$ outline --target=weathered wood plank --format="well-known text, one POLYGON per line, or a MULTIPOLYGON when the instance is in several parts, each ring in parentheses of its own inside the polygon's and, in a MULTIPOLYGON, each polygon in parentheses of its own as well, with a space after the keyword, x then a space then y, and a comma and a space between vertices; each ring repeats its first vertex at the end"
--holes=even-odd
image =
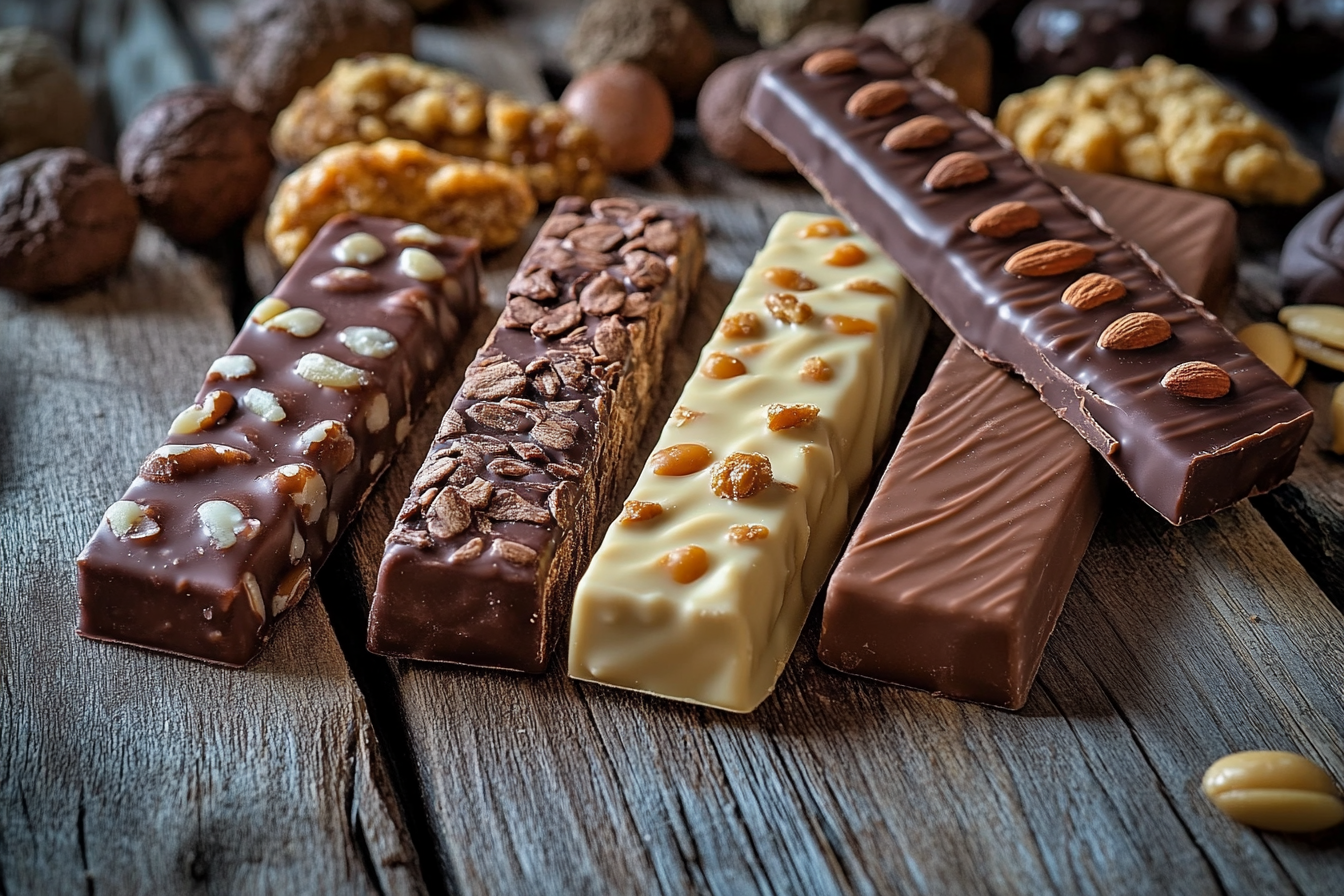
POLYGON ((146 226, 129 270, 102 289, 51 305, 0 292, 0 536, 0 619, 0 882, 5 893, 88 892, 420 892, 425 888, 359 692, 351 678, 316 593, 307 596, 253 669, 239 672, 79 639, 73 633, 76 617, 74 557, 179 408, 192 400, 205 364, 226 348, 232 332, 215 271, 146 226))

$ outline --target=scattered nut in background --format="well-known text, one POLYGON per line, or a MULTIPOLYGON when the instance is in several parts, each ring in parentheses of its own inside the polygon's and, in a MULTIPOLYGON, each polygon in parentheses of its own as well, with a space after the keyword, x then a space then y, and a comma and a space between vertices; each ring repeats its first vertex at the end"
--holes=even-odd
POLYGON ((83 147, 90 117, 89 107, 72 66, 56 41, 42 33, 25 28, 0 29, 0 163, 39 148, 67 146, 83 147))
POLYGON ((591 69, 572 81, 561 96, 560 103, 569 113, 592 129, 606 145, 608 166, 615 173, 633 173, 645 170, 659 163, 671 147, 674 125, 673 111, 667 92, 660 81, 643 67, 629 63, 614 63, 591 69))
POLYGON ((125 263, 133 248, 139 217, 137 206, 114 169, 77 148, 39 149, 0 166, 0 287, 36 295, 75 286, 115 271, 125 263))
POLYGON ((1263 322, 1250 325, 1238 331, 1236 335, 1259 359, 1291 386, 1295 386, 1305 372, 1306 359, 1298 356, 1288 330, 1279 324, 1271 322, 1263 322))
POLYGON ((862 31, 880 38, 909 62, 917 74, 938 80, 954 91, 962 105, 987 113, 990 106, 991 48, 987 38, 975 27, 949 15, 928 4, 913 4, 893 7, 875 14, 862 27, 862 31))
POLYGON ((1296 753, 1280 751, 1257 750, 1230 754, 1213 763, 1202 777, 1202 790, 1219 810, 1237 822, 1265 830, 1300 833, 1320 831, 1344 821, 1344 801, 1337 786, 1328 773, 1314 762, 1296 753))
POLYGON ((261 113, 269 123, 293 100, 300 88, 318 83, 338 60, 368 52, 411 52, 412 12, 401 0, 246 0, 236 8, 234 24, 217 60, 223 80, 233 85, 233 98, 245 109, 261 113))
POLYGON ((680 0, 589 0, 580 11, 571 31, 565 54, 575 74, 612 62, 630 62, 645 67, 661 81, 675 102, 692 101, 716 63, 713 38, 696 14, 680 0))
POLYGON ((748 31, 755 32, 765 47, 779 46, 796 35, 807 26, 819 23, 857 24, 862 20, 867 4, 862 0, 730 0, 733 15, 740 26, 748 31))
POLYGON ((226 91, 203 84, 170 91, 155 98, 128 126, 118 142, 118 162, 122 179, 141 204, 145 218, 161 226, 173 238, 188 244, 202 243, 215 237, 231 224, 252 212, 269 182, 273 161, 268 144, 268 128, 260 117, 237 106, 226 91))

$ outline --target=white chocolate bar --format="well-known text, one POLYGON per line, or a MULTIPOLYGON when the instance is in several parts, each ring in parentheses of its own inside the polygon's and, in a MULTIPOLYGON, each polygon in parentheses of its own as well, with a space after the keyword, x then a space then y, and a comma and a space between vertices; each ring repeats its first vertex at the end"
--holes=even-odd
MULTIPOLYGON (((838 552, 872 467, 890 435, 896 405, 907 384, 928 326, 928 308, 909 288, 896 265, 872 242, 834 217, 794 212, 782 215, 730 302, 626 504, 626 510, 610 528, 577 588, 570 631, 569 671, 573 677, 739 712, 749 712, 768 696, 794 647, 815 596, 838 552), (711 464, 685 476, 658 473, 673 447, 689 445, 708 449, 711 464), (745 496, 760 486, 760 465, 736 463, 737 478, 724 476, 723 462, 738 453, 768 457, 772 482, 748 497, 724 498, 714 490, 745 496), (771 429, 769 408, 785 404, 775 423, 818 410, 815 420, 791 428, 771 429), (817 379, 817 358, 824 362, 830 378, 817 379), (768 299, 785 293, 797 302, 768 299), (793 282, 798 273, 815 285, 793 282), (755 314, 755 328, 741 315, 755 314)), ((694 456, 694 448, 671 451, 694 456)))

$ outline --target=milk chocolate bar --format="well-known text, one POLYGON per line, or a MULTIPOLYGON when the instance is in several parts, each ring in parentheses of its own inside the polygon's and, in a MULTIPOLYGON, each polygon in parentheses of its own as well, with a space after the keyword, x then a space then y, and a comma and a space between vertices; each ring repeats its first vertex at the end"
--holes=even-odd
POLYGON ((928 325, 928 307, 910 292, 896 265, 873 243, 834 217, 793 212, 782 216, 730 302, 628 500, 579 583, 570 630, 569 671, 573 677, 739 712, 751 711, 769 694, 791 653, 820 584, 833 563, 877 455, 883 450, 928 325))
MULTIPOLYGON (((941 362, 827 586, 818 658, 839 670, 945 696, 1018 710, 1025 703, 1049 638, 1100 514, 1107 475, 1089 446, 1018 378, 982 360, 956 339, 941 362)), ((1224 199, 1148 183, 1047 167, 1048 176, 1086 198, 1122 235, 1148 248, 1181 288, 1210 305, 1225 304, 1235 273, 1235 214, 1224 199)))
POLYGON ((637 448, 661 379, 666 348, 675 334, 703 264, 703 235, 697 215, 681 208, 616 198, 593 201, 567 197, 559 202, 511 282, 505 311, 466 375, 388 539, 370 615, 368 648, 385 655, 534 672, 543 672, 570 607, 574 585, 611 510, 615 484, 637 448))
POLYGON ((1095 211, 1049 182, 980 116, 962 109, 937 86, 913 75, 908 65, 878 39, 862 36, 818 54, 795 53, 761 73, 747 108, 748 122, 789 155, 803 173, 887 251, 960 337, 991 362, 1016 370, 1098 451, 1137 495, 1175 525, 1198 518, 1279 484, 1290 474, 1311 423, 1311 406, 1223 328, 1199 303, 1185 296, 1143 251, 1117 236, 1095 211))
POLYGON ((260 651, 278 617, 294 606, 404 439, 433 384, 439 379, 480 304, 480 261, 477 241, 440 236, 421 226, 384 218, 341 214, 328 223, 271 295, 260 301, 226 354, 212 363, 195 404, 176 417, 165 443, 148 457, 122 499, 111 506, 79 560, 80 635, 241 667, 260 651))

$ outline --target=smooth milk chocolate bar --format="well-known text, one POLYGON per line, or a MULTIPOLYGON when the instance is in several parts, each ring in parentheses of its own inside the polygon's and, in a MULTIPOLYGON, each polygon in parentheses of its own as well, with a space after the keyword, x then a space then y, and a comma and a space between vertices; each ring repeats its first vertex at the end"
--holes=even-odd
POLYGON ((230 666, 243 666, 259 652, 278 617, 296 603, 406 436, 428 393, 444 371, 480 304, 480 261, 477 241, 440 236, 419 225, 381 218, 342 214, 328 223, 271 295, 260 301, 226 354, 212 363, 196 402, 175 418, 166 442, 146 459, 130 489, 108 511, 78 561, 81 636, 124 643, 230 666))
MULTIPOLYGON (((1014 709, 1024 706, 1050 636, 1100 514, 1106 474, 1088 445, 1018 378, 984 361, 957 339, 942 360, 827 586, 818 658, 839 670, 945 696, 1014 709)), ((1235 273, 1235 218, 1231 207, 1220 198, 1106 175, 1090 175, 1051 169, 1047 173, 1087 199, 1122 235, 1146 247, 1182 288, 1210 306, 1225 304, 1235 273)))
POLYGON ((510 283, 506 309, 466 375, 388 539, 370 615, 368 648, 379 654, 533 672, 543 672, 570 606, 575 583, 612 508, 614 486, 637 448, 663 374, 663 360, 703 266, 703 234, 697 215, 678 207, 614 198, 591 202, 568 197, 559 202, 510 283))
POLYGON ((751 711, 771 692, 798 638, 814 597, 837 554, 874 462, 889 438, 895 407, 908 382, 928 325, 928 307, 910 292, 896 265, 872 242, 833 217, 793 212, 780 217, 723 315, 636 485, 579 584, 570 629, 570 676, 739 712, 751 711))
POLYGON ((957 334, 987 359, 1017 371, 1099 452, 1138 496, 1176 525, 1200 517, 1278 485, 1290 474, 1312 419, 1310 405, 1263 364, 1198 303, 1186 297, 1143 251, 1117 236, 1092 209, 1050 183, 981 117, 961 109, 942 89, 913 75, 908 65, 879 40, 865 36, 815 54, 795 53, 761 73, 747 107, 747 119, 890 254, 957 334))

